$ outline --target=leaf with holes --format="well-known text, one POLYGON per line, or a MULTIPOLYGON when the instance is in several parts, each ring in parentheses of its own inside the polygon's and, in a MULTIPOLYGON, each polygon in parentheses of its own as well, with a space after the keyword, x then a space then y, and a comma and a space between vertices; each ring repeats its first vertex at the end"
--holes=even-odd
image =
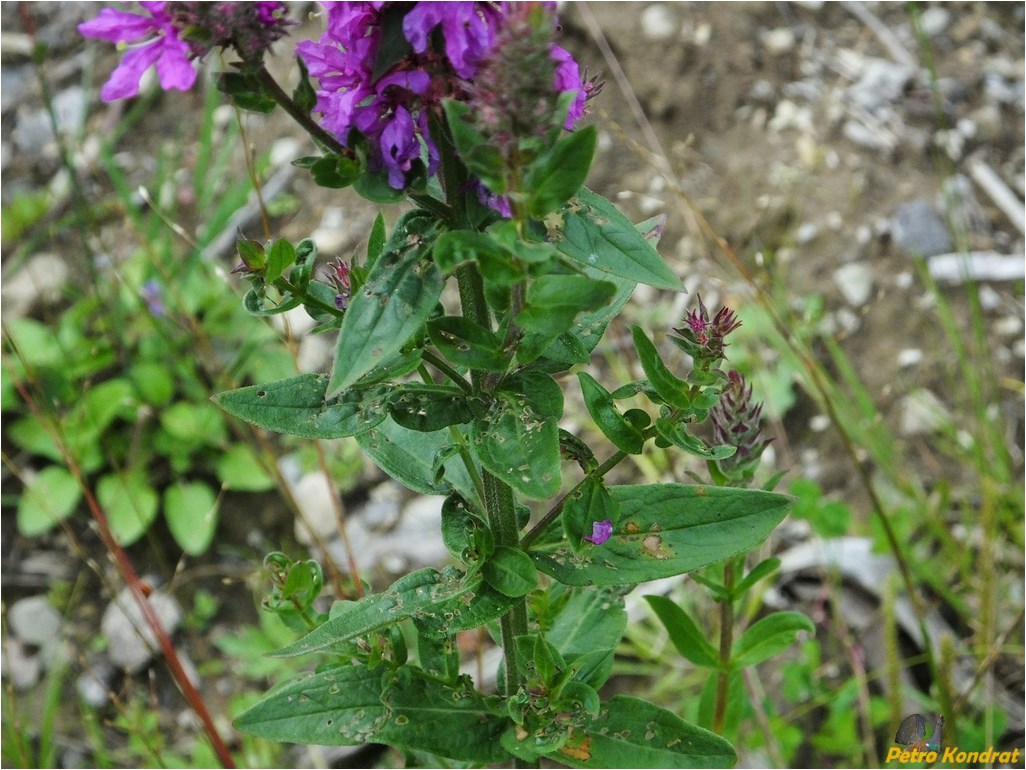
POLYGON ((213 397, 214 402, 233 415, 265 429, 305 438, 330 439, 357 435, 375 426, 388 416, 389 390, 384 387, 349 390, 339 400, 328 403, 324 400, 329 378, 318 374, 305 374, 263 385, 246 387, 221 393, 213 397))
POLYGON ((558 493, 561 482, 558 424, 556 420, 537 413, 524 395, 499 390, 486 417, 473 422, 470 445, 473 453, 485 468, 526 497, 533 499, 546 499, 558 493))
POLYGON ((609 489, 612 500, 620 505, 620 514, 610 538, 600 545, 590 546, 577 555, 565 541, 536 544, 530 550, 538 569, 568 585, 628 585, 685 573, 751 549, 764 540, 785 515, 794 501, 789 496, 757 490, 674 484, 613 487, 609 489))

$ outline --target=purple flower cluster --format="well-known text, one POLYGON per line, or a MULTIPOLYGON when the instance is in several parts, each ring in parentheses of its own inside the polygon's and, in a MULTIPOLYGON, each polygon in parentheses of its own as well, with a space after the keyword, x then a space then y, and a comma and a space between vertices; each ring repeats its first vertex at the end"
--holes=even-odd
POLYGON ((172 2, 139 2, 146 15, 105 8, 92 20, 78 25, 79 32, 87 37, 132 44, 101 91, 101 98, 108 102, 137 96, 143 72, 155 65, 162 89, 190 90, 198 75, 191 61, 215 47, 235 47, 243 58, 258 57, 267 46, 284 34, 286 5, 282 2, 231 3, 172 2))
MULTIPOLYGON (((401 19, 402 40, 384 40, 386 15, 395 14, 406 4, 375 2, 327 2, 327 29, 319 41, 303 41, 296 49, 319 84, 316 111, 323 116, 323 125, 348 147, 354 128, 370 141, 372 169, 386 171, 390 186, 401 190, 406 184, 407 175, 418 161, 425 163, 429 174, 435 172, 440 155, 428 129, 431 115, 440 115, 443 98, 467 99, 473 79, 488 58, 513 3, 469 2, 415 2, 401 19), (435 49, 436 29, 444 41, 440 50, 435 49), (392 52, 405 47, 403 55, 396 57, 392 52)), ((554 44, 550 51, 557 68, 552 90, 558 92, 574 90, 578 92, 567 122, 567 129, 582 115, 588 91, 571 56, 554 44)))

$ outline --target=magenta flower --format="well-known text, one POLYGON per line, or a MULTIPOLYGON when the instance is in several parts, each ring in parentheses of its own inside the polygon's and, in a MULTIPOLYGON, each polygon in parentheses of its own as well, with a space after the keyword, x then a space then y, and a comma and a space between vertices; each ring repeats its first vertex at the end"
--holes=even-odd
POLYGON ((140 42, 138 46, 128 51, 101 90, 101 98, 107 102, 137 96, 143 73, 155 64, 161 87, 165 89, 189 90, 195 82, 197 73, 189 61, 190 46, 182 40, 170 14, 165 11, 166 2, 140 2, 149 17, 106 8, 101 10, 96 19, 78 25, 79 32, 87 37, 107 40, 114 43, 140 42))
MULTIPOLYGON (((467 99, 475 79, 494 52, 495 44, 515 5, 507 2, 411 2, 402 18, 401 40, 383 41, 385 17, 393 4, 380 2, 328 2, 327 7, 327 29, 319 40, 299 42, 297 51, 318 83, 316 112, 322 115, 322 124, 345 146, 351 146, 354 128, 370 142, 370 169, 387 173, 389 186, 402 190, 417 162, 424 163, 429 175, 435 173, 440 155, 429 131, 429 117, 440 115, 443 98, 467 99), (403 43, 409 43, 406 53, 381 72, 382 52, 402 51, 403 43), (441 46, 434 46, 441 32, 441 46)), ((566 125, 568 130, 583 113, 584 100, 594 89, 581 81, 578 67, 566 50, 551 46, 552 60, 557 63, 552 92, 577 91, 566 125)))
POLYGON ((475 75, 478 65, 488 54, 495 40, 497 29, 506 11, 506 3, 450 2, 419 2, 403 19, 403 33, 418 54, 427 53, 431 31, 441 23, 445 44, 445 54, 458 76, 468 79, 475 75))
POLYGON ((588 541, 596 545, 600 545, 606 542, 611 536, 613 530, 613 526, 611 520, 602 520, 593 523, 593 531, 591 536, 584 536, 584 540, 588 541))

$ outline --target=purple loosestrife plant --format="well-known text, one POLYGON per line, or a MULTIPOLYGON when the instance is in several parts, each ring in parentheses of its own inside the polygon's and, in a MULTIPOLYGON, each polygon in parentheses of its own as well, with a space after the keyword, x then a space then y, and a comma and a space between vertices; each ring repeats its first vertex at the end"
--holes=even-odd
MULTIPOLYGON (((533 766, 542 761, 589 767, 724 766, 735 763, 734 749, 721 737, 643 699, 599 696, 627 621, 622 594, 636 584, 721 563, 761 543, 788 511, 790 498, 768 491, 709 484, 607 485, 606 473, 655 444, 705 458, 711 468, 759 439, 709 445, 693 431, 724 400, 738 419, 758 418, 718 365, 737 319, 725 308, 710 319, 701 301, 671 340, 691 355, 693 370, 679 377, 643 329, 631 330, 645 377, 608 391, 588 370, 592 353, 639 283, 673 293, 684 287, 655 250, 662 222, 631 223, 611 202, 583 186, 595 153, 596 129, 582 124, 586 103, 599 89, 555 41, 554 6, 546 3, 326 3, 324 35, 295 45, 298 84, 289 95, 262 66, 263 53, 288 30, 284 9, 273 3, 220 8, 196 3, 145 3, 145 15, 103 11, 82 34, 135 44, 104 90, 104 99, 133 96, 143 69, 155 63, 164 88, 189 87, 195 78, 192 63, 213 48, 232 48, 239 58, 217 84, 241 108, 263 112, 280 106, 310 134, 318 153, 295 160, 325 189, 351 187, 372 200, 410 203, 389 230, 380 214, 368 236, 364 258, 333 259, 317 273, 313 241, 238 239, 240 277, 251 284, 243 303, 252 314, 266 317, 302 306, 317 321, 316 332, 337 334, 331 371, 227 391, 214 398, 229 413, 263 428, 313 439, 353 438, 371 461, 415 492, 443 496, 441 534, 455 564, 406 574, 382 592, 341 596, 328 615, 314 605, 324 582, 317 562, 272 553, 265 562, 274 586, 263 604, 303 635, 278 655, 326 655, 315 673, 280 685, 235 721, 240 730, 282 741, 336 744, 385 743, 435 764, 533 766), (493 622, 504 654, 496 695, 487 695, 461 672, 455 634, 493 622), (600 436, 594 449, 561 422, 570 369, 600 436)), ((713 435, 734 438, 733 418, 723 416, 713 435)), ((733 659, 716 663, 737 674, 733 659)))

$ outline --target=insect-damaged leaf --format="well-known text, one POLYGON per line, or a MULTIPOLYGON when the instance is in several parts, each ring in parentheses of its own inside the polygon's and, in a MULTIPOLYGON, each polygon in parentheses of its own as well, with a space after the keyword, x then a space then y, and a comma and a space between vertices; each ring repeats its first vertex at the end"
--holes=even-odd
POLYGON ((467 576, 454 567, 448 567, 440 572, 432 568, 425 568, 403 576, 382 593, 371 595, 357 601, 336 602, 327 621, 296 642, 273 654, 277 657, 290 657, 330 649, 360 636, 408 618, 413 618, 421 631, 433 635, 451 635, 458 631, 476 627, 500 615, 512 604, 513 600, 491 590, 478 574, 467 576))
POLYGON ((566 541, 538 544, 530 550, 539 570, 568 585, 627 585, 685 573, 750 549, 762 541, 783 518, 793 502, 790 496, 756 490, 675 484, 611 487, 609 491, 613 501, 619 503, 620 513, 611 537, 602 544, 588 547, 576 555, 566 541))
POLYGON ((260 427, 277 432, 311 439, 331 439, 356 435, 373 427, 386 418, 389 398, 388 390, 383 387, 350 390, 331 403, 324 402, 328 380, 326 376, 317 374, 304 374, 299 376, 262 385, 245 387, 216 395, 212 399, 229 413, 260 427))
POLYGON ((533 499, 545 499, 558 493, 561 481, 558 424, 556 420, 538 413, 525 396, 499 390, 486 418, 473 422, 470 445, 474 454, 485 468, 526 497, 533 499))
POLYGON ((450 685, 412 668, 384 672, 359 665, 330 667, 295 679, 278 687, 236 719, 235 726, 248 733, 276 741, 326 745, 358 745, 366 743, 383 743, 403 749, 427 751, 440 756, 480 765, 502 762, 506 756, 499 746, 498 738, 507 722, 495 714, 487 699, 468 686, 450 685))
POLYGON ((364 287, 354 295, 342 321, 326 396, 334 397, 353 385, 364 375, 399 351, 421 327, 437 303, 443 284, 442 276, 428 257, 430 243, 426 238, 423 243, 412 248, 393 248, 382 254, 375 263, 364 287))
POLYGON ((676 291, 684 289, 679 280, 645 236, 605 198, 585 188, 581 188, 569 204, 560 210, 563 225, 554 243, 559 250, 580 263, 636 282, 676 291))

